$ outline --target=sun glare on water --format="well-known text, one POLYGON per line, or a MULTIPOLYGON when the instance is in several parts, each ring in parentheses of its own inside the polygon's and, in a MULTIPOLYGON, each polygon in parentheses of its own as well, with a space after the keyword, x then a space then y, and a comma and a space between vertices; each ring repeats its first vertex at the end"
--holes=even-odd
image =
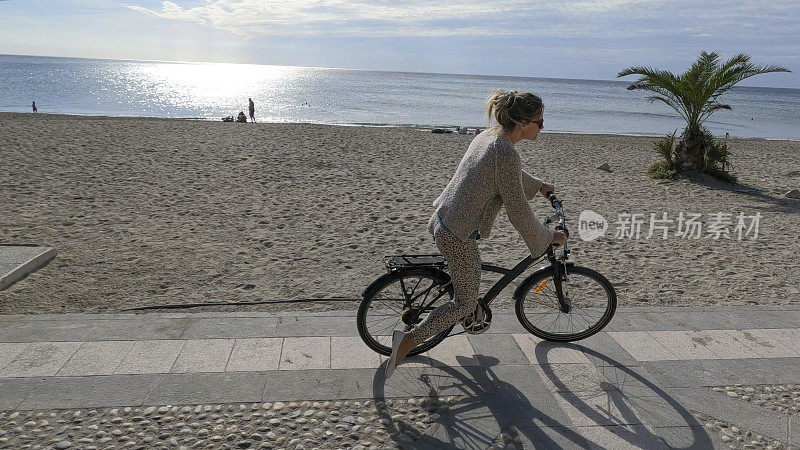
POLYGON ((265 104, 280 97, 281 93, 297 83, 304 69, 299 67, 214 63, 154 63, 131 65, 128 70, 136 73, 127 73, 125 78, 128 83, 127 90, 135 90, 140 93, 146 93, 147 107, 172 105, 180 109, 200 107, 205 117, 221 110, 228 111, 232 114, 246 108, 248 98, 258 99, 258 103, 265 104))

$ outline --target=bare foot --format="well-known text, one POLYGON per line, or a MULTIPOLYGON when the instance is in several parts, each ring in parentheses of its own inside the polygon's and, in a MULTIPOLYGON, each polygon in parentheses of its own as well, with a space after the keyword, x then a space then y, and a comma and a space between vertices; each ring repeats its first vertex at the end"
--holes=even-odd
POLYGON ((406 332, 398 348, 395 367, 400 365, 411 350, 416 347, 413 336, 411 332, 406 332))

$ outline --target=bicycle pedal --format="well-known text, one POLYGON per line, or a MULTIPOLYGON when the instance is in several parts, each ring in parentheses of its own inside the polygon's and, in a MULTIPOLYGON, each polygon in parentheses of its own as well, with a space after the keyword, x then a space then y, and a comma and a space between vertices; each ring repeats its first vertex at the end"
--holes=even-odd
POLYGON ((491 310, 480 300, 479 304, 476 308, 475 312, 466 317, 462 322, 465 332, 472 334, 480 334, 486 331, 491 324, 491 310))

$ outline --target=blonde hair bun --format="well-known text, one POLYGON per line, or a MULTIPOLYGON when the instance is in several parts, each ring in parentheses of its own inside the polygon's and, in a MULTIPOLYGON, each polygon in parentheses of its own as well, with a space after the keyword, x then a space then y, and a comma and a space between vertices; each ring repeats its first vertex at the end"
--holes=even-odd
POLYGON ((491 92, 486 104, 487 115, 490 125, 493 118, 506 132, 512 131, 517 124, 536 119, 544 108, 542 100, 539 96, 532 93, 521 93, 514 90, 505 91, 498 89, 491 92))

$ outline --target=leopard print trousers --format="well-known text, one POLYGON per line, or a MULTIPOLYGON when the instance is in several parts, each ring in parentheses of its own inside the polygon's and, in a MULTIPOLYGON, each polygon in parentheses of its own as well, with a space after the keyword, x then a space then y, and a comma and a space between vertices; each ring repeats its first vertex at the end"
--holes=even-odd
POLYGON ((481 271, 481 262, 476 241, 470 238, 466 242, 461 240, 441 225, 436 224, 434 231, 434 241, 447 262, 453 283, 454 295, 453 300, 440 306, 431 312, 412 332, 415 343, 419 344, 462 320, 468 315, 475 311, 478 303, 479 287, 481 271))

